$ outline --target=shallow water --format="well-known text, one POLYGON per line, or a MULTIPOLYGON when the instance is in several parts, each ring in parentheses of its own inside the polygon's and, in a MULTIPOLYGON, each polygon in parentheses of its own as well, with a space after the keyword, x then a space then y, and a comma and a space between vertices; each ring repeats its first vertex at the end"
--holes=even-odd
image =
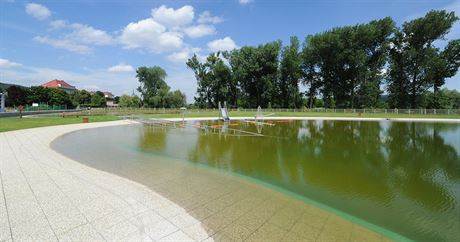
MULTIPOLYGON (((309 121, 274 122, 269 126, 237 121, 225 127, 218 123, 201 121, 187 124, 183 127, 142 126, 138 125, 88 130, 68 134, 52 144, 54 148, 78 160, 82 160, 97 168, 144 180, 145 173, 163 176, 151 170, 161 168, 148 166, 153 162, 160 163, 150 156, 170 157, 244 175, 282 188, 306 198, 311 199, 412 239, 417 240, 456 241, 460 240, 460 125, 405 122, 309 121), (261 134, 265 136, 249 135, 238 130, 261 134), (206 130, 198 129, 197 125, 212 127, 206 130), (136 160, 135 164, 125 164, 130 160, 136 160)), ((171 167, 173 163, 163 162, 162 167, 171 167)))

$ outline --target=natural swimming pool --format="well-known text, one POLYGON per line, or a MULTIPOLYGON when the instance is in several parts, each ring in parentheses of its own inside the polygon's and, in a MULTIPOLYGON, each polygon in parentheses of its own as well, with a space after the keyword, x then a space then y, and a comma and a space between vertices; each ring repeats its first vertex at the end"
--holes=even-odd
MULTIPOLYGON (((155 127, 138 125, 113 127, 75 132, 65 136, 53 143, 53 147, 71 157, 95 167, 131 177, 141 177, 150 163, 156 162, 155 157, 170 157, 247 176, 284 189, 306 198, 311 199, 412 239, 454 241, 460 239, 460 124, 452 124, 404 122, 338 121, 320 121, 307 121, 276 122, 273 126, 256 126, 251 123, 234 121, 234 126, 227 127, 258 133, 257 127, 264 136, 237 136, 205 132, 189 125, 184 128, 155 127), (137 159, 136 165, 127 163, 133 159, 137 159)), ((196 123, 215 125, 206 121, 196 123)), ((165 168, 170 164, 164 163, 165 168)))

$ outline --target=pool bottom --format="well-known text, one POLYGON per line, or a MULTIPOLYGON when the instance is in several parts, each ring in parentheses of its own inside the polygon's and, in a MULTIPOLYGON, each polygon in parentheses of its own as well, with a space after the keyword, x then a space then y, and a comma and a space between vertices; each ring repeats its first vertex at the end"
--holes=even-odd
MULTIPOLYGON (((295 241, 313 239, 322 241, 339 240, 353 240, 382 241, 388 238, 396 240, 408 240, 396 234, 319 203, 307 199, 275 186, 261 182, 255 179, 232 173, 224 172, 201 165, 194 165, 190 163, 167 157, 144 153, 129 148, 121 142, 118 149, 112 149, 109 153, 101 151, 100 147, 92 147, 87 144, 87 140, 98 135, 98 129, 80 131, 63 136, 54 141, 51 147, 67 156, 90 166, 122 176, 145 185, 186 209, 192 216, 201 221, 207 232, 215 238, 225 240, 262 240, 266 241, 281 240, 295 241), (84 151, 73 149, 80 146, 84 151)), ((193 230, 186 221, 181 221, 180 217, 175 216, 168 219, 175 224, 179 224, 184 232, 193 230)))

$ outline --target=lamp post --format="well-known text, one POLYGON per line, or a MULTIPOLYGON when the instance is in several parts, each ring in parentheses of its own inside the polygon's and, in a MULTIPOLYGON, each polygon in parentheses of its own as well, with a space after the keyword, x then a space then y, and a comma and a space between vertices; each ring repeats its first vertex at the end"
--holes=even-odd
POLYGON ((183 125, 185 125, 185 116, 186 108, 185 107, 181 107, 180 110, 182 111, 183 125))

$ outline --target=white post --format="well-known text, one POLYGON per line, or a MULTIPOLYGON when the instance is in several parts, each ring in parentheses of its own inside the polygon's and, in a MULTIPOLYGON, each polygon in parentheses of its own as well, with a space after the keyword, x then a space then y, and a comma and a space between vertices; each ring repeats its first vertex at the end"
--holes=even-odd
POLYGON ((0 99, 1 97, 0 106, 0 113, 5 112, 5 98, 6 94, 4 93, 0 93, 0 99))

